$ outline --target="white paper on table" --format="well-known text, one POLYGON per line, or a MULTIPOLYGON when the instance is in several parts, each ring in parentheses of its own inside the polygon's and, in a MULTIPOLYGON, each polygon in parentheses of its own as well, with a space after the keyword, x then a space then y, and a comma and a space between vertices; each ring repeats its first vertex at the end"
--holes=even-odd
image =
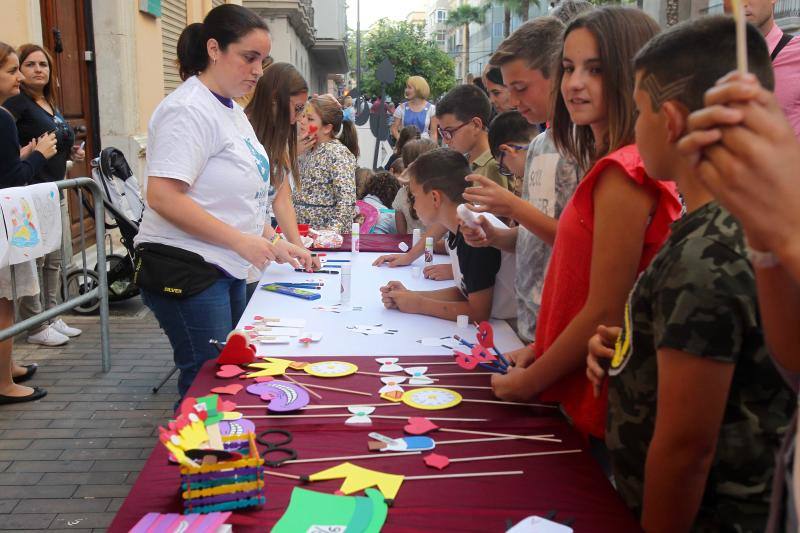
POLYGON ((57 186, 52 182, 23 187, 4 188, 0 197, 0 203, 7 232, 8 254, 9 264, 13 265, 41 257, 61 247, 62 232, 60 201, 57 186))
POLYGON ((529 516, 518 523, 512 528, 507 530, 506 533, 572 533, 573 529, 567 526, 536 516, 529 516))

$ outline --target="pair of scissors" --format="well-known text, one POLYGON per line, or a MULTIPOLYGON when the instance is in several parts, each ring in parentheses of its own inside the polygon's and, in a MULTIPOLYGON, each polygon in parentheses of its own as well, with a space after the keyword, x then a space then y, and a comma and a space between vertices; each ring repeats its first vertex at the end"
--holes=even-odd
POLYGON ((296 450, 286 447, 293 440, 293 436, 289 431, 281 429, 268 429, 258 434, 256 438, 256 442, 266 447, 262 455, 265 465, 273 468, 278 467, 288 461, 297 459, 297 454, 296 450), (276 452, 286 455, 278 460, 268 460, 267 457, 272 452, 276 452), (274 434, 281 435, 285 438, 281 441, 275 440, 266 437, 274 434))

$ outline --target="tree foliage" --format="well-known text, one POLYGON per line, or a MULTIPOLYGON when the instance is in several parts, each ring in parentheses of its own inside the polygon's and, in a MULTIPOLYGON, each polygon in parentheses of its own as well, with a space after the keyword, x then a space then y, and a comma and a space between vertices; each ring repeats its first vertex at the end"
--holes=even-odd
MULTIPOLYGON (((413 75, 423 76, 430 85, 432 100, 442 95, 455 85, 454 65, 453 60, 434 43, 426 38, 422 25, 402 21, 398 22, 382 19, 367 33, 362 32, 361 52, 362 56, 362 65, 361 87, 363 92, 370 95, 380 95, 380 85, 375 78, 375 71, 385 57, 394 65, 396 76, 395 81, 386 88, 387 94, 391 96, 394 102, 404 101, 404 89, 407 78, 413 75)), ((351 49, 351 66, 355 69, 355 34, 349 42, 351 49)))

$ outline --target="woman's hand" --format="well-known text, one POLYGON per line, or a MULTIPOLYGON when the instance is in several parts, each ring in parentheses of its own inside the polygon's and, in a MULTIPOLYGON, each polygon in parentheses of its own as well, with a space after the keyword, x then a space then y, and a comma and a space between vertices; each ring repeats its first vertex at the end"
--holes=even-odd
POLYGON ((41 153, 48 160, 57 154, 57 150, 56 146, 57 142, 56 137, 54 132, 48 132, 39 137, 36 143, 35 150, 41 153))
POLYGON ((83 148, 83 143, 79 146, 72 146, 71 151, 70 159, 74 162, 79 163, 84 161, 86 154, 83 148))
POLYGON ((281 239, 274 246, 275 250, 276 260, 279 264, 288 263, 295 268, 301 268, 309 270, 313 267, 313 258, 308 250, 293 244, 285 240, 281 239))
POLYGON ((238 240, 234 251, 244 259, 260 270, 263 270, 266 264, 270 261, 276 261, 275 247, 265 238, 259 235, 242 234, 238 240))
POLYGON ((28 144, 20 149, 20 159, 25 159, 35 150, 36 142, 33 138, 28 144))
POLYGON ((535 353, 533 349, 533 345, 527 345, 522 348, 509 352, 505 354, 508 360, 516 367, 521 368, 525 368, 533 362, 535 358, 535 353))
POLYGON ((621 328, 617 327, 609 327, 601 325, 597 327, 597 333, 588 341, 587 372, 587 376, 593 385, 595 398, 599 397, 602 384, 606 377, 607 373, 606 369, 610 360, 614 355, 616 342, 621 332, 621 328))

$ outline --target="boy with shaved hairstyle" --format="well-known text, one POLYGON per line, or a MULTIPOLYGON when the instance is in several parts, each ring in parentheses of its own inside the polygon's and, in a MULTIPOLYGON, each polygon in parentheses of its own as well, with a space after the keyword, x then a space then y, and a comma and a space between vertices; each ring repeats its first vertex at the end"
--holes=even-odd
MULTIPOLYGON (((723 75, 737 67, 734 21, 726 17, 705 17, 675 26, 652 39, 636 56, 636 141, 648 174, 656 179, 676 182, 685 200, 687 213, 673 225, 670 237, 630 292, 623 328, 601 326, 589 343, 588 373, 598 390, 605 373, 598 358, 610 358, 606 442, 610 452, 617 489, 648 531, 763 531, 767 520, 775 455, 794 408, 795 398, 769 357, 758 309, 755 278, 741 224, 713 198, 697 176, 694 162, 680 154, 676 146, 687 130, 688 114, 703 107, 703 95, 723 75)), ((773 87, 773 76, 765 41, 751 25, 747 28, 749 70, 767 87, 773 87)))

